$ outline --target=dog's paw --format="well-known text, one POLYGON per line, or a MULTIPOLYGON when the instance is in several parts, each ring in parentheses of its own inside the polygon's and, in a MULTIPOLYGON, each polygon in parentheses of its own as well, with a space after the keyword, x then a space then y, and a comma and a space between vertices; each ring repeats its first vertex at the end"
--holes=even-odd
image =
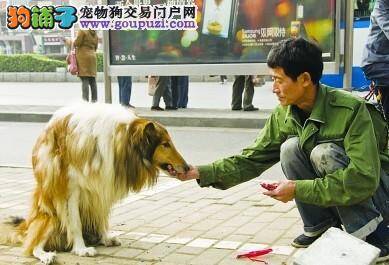
POLYGON ((101 241, 101 245, 102 244, 107 247, 116 246, 120 246, 121 244, 120 240, 119 239, 115 237, 111 237, 111 238, 102 239, 101 241))
POLYGON ((84 247, 82 248, 74 248, 72 249, 72 253, 79 256, 84 256, 91 257, 96 255, 97 253, 96 249, 93 247, 84 247))
POLYGON ((41 262, 42 263, 46 265, 48 265, 54 263, 56 255, 56 253, 54 252, 46 252, 42 253, 39 257, 39 258, 41 262))

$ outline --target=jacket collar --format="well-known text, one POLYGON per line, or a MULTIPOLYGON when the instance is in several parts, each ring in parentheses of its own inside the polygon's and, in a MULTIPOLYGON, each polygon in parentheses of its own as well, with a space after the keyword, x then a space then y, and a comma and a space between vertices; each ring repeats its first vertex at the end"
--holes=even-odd
MULTIPOLYGON (((319 84, 318 91, 313 109, 308 120, 316 121, 317 122, 321 123, 325 123, 325 100, 327 96, 327 90, 326 86, 319 84)), ((295 121, 299 121, 299 118, 297 114, 295 108, 297 108, 293 105, 289 105, 287 108, 285 119, 285 123, 286 123, 288 119, 294 120, 295 121)))

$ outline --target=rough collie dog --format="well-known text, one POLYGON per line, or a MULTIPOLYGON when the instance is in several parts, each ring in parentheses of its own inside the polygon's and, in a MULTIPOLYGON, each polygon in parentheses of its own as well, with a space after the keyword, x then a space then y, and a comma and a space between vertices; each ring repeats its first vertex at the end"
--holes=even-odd
POLYGON ((93 256, 97 253, 94 247, 88 247, 87 235, 94 235, 98 242, 106 246, 119 245, 118 239, 107 237, 109 213, 114 203, 127 196, 129 192, 139 192, 143 187, 155 184, 160 169, 173 176, 189 169, 187 164, 175 148, 167 131, 158 123, 137 117, 134 113, 122 107, 105 104, 80 104, 80 105, 62 108, 55 113, 38 139, 34 147, 32 157, 33 169, 37 184, 34 192, 31 212, 26 220, 14 218, 1 228, 0 235, 0 243, 7 244, 22 243, 28 256, 32 254, 46 264, 52 263, 55 258, 55 251, 71 250, 74 254, 81 256, 93 256))

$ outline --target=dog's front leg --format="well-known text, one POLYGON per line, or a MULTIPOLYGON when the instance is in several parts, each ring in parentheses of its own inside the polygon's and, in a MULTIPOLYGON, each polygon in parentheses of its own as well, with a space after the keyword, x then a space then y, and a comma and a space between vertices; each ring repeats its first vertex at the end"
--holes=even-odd
POLYGON ((94 247, 86 247, 84 240, 82 236, 82 223, 81 223, 79 202, 80 194, 80 188, 76 185, 68 190, 71 191, 68 202, 68 211, 69 217, 68 221, 69 229, 73 239, 73 244, 72 253, 81 256, 95 256, 97 252, 94 247))
POLYGON ((53 224, 49 221, 49 217, 47 215, 46 218, 41 218, 40 220, 37 218, 33 221, 31 223, 28 230, 30 233, 28 237, 27 244, 29 246, 32 242, 30 241, 38 241, 36 245, 34 246, 33 251, 33 256, 39 259, 42 263, 46 265, 54 263, 56 255, 56 252, 48 252, 44 250, 47 241, 52 234, 53 230, 53 224), (34 235, 32 238, 32 233, 34 235))
POLYGON ((56 253, 54 252, 47 252, 44 250, 44 246, 46 242, 45 241, 41 243, 33 249, 33 256, 34 256, 40 260, 44 265, 48 265, 53 263, 55 259, 56 255, 56 253))
POLYGON ((103 245, 107 247, 116 246, 120 246, 121 244, 120 240, 117 237, 113 236, 109 236, 108 233, 109 227, 108 218, 103 220, 102 221, 102 226, 100 231, 101 237, 99 244, 103 245))
POLYGON ((121 244, 120 240, 116 237, 109 237, 105 231, 103 234, 102 232, 102 237, 100 241, 100 245, 101 244, 108 247, 115 246, 120 246, 121 244))

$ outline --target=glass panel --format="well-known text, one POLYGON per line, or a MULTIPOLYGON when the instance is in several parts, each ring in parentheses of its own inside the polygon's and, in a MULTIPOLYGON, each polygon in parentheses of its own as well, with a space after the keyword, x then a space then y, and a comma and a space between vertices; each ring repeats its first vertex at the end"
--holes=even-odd
MULTIPOLYGON (((250 63, 264 63, 268 53, 273 44, 285 38, 300 36, 311 38, 318 42, 323 50, 323 57, 325 61, 335 61, 335 0, 286 0, 282 1, 276 0, 195 0, 198 10, 198 29, 194 31, 154 30, 132 30, 110 31, 110 55, 111 65, 184 64, 214 64, 221 63, 225 64, 250 63)), ((110 0, 109 4, 115 4, 121 1, 110 0)), ((153 5, 157 1, 151 1, 153 5)))

